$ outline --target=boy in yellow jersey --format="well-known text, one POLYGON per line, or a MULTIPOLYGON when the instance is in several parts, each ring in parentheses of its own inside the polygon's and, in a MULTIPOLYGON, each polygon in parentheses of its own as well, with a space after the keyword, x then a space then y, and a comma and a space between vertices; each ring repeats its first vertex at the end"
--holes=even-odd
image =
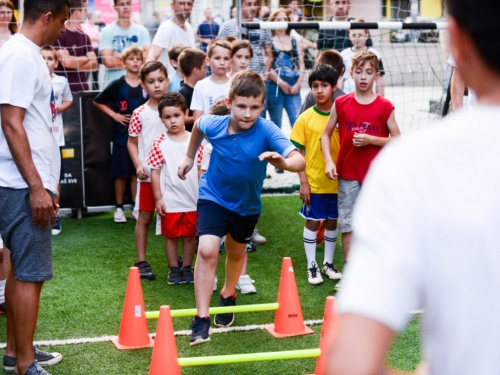
MULTIPOLYGON (((306 219, 303 235, 304 244, 307 261, 307 276, 309 284, 316 285, 323 283, 322 274, 333 280, 339 280, 342 275, 334 266, 333 259, 337 238, 337 223, 338 213, 337 204, 338 182, 328 179, 325 173, 325 164, 321 148, 321 135, 327 123, 333 103, 332 95, 335 91, 338 75, 330 65, 322 64, 315 66, 309 76, 309 82, 316 104, 301 114, 293 127, 290 138, 293 143, 305 157, 307 165, 305 171, 299 172, 300 184, 300 197, 304 204, 299 214, 306 219), (325 231, 324 239, 325 243, 324 259, 321 268, 321 274, 316 261, 316 250, 317 234, 321 219, 324 221, 325 231)), ((331 148, 332 159, 336 160, 340 147, 338 131, 336 128, 332 137, 331 148)))

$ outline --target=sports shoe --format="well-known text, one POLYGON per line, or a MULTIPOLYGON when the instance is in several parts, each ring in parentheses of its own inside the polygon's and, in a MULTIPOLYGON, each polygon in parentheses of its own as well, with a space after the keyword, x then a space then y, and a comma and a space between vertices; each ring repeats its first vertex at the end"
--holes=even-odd
POLYGON ((131 210, 130 214, 130 218, 136 221, 138 220, 139 214, 139 210, 138 210, 134 208, 135 209, 131 210))
POLYGON ((240 276, 236 285, 236 289, 241 291, 242 294, 254 294, 257 292, 255 287, 253 284, 255 281, 250 278, 249 275, 242 275, 244 276, 240 276))
MULTIPOLYGON (((228 327, 232 325, 234 321, 234 313, 227 313, 225 314, 216 314, 214 317, 214 324, 219 327, 228 327)), ((232 297, 224 298, 220 293, 219 300, 219 306, 235 306, 236 304, 236 295, 230 296, 232 297)))
POLYGON ((1 302, 3 303, 0 303, 0 314, 4 314, 6 313, 6 309, 5 302, 1 302))
POLYGON ((254 229, 253 234, 250 241, 254 244, 257 245, 262 245, 266 243, 267 241, 265 237, 264 237, 260 234, 259 233, 257 229, 254 229))
POLYGON ((117 207, 114 214, 114 222, 117 223, 126 223, 127 221, 123 209, 117 207))
MULTIPOLYGON (((42 368, 39 363, 36 360, 30 364, 27 369, 24 375, 50 375, 50 373, 49 373, 42 368)), ((15 375, 19 375, 18 374, 17 372, 13 370, 13 374, 15 375)))
POLYGON ((135 262, 134 266, 139 268, 139 272, 140 276, 141 279, 154 280, 155 280, 155 274, 152 272, 150 264, 146 261, 135 262))
POLYGON ((313 285, 318 285, 323 283, 323 280, 319 271, 317 264, 313 261, 312 266, 312 267, 308 269, 307 274, 308 282, 313 285))
POLYGON ((217 289, 218 284, 218 280, 217 275, 214 280, 214 283, 212 292, 215 292, 217 289))
POLYGON ((190 345, 192 346, 201 344, 210 341, 210 317, 202 318, 198 316, 195 316, 190 326, 192 332, 190 338, 190 345))
POLYGON ((61 219, 59 214, 57 214, 55 219, 55 223, 53 227, 52 225, 52 235, 58 235, 60 234, 62 230, 61 219))
POLYGON ((334 280, 338 280, 342 278, 342 273, 337 270, 333 264, 334 263, 324 263, 321 270, 321 273, 327 276, 329 279, 334 280))
POLYGON ((253 252, 257 250, 256 245, 254 243, 250 242, 246 244, 245 251, 248 252, 253 252))
POLYGON ((168 276, 167 280, 168 284, 179 284, 182 282, 180 269, 177 267, 172 267, 170 268, 169 269, 168 276))
POLYGON ((224 251, 225 243, 225 237, 224 235, 221 239, 221 241, 219 249, 219 253, 222 253, 224 251))
MULTIPOLYGON (((33 346, 33 353, 36 361, 39 365, 44 366, 48 366, 56 364, 62 361, 62 355, 56 352, 52 353, 45 352, 40 350, 33 346)), ((3 357, 3 369, 6 371, 13 371, 16 364, 16 358, 8 356, 4 354, 3 357)), ((37 372, 33 372, 33 374, 38 374, 37 372)), ((32 363, 30 366, 34 364, 32 363)))
POLYGON ((187 266, 182 268, 181 267, 180 273, 181 271, 181 282, 184 283, 193 283, 194 281, 194 276, 193 269, 191 266, 187 266))

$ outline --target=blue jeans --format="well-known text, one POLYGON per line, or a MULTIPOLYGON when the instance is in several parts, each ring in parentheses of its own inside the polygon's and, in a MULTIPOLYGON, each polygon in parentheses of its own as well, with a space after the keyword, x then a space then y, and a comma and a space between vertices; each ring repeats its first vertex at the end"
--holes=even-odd
MULTIPOLYGON (((286 110, 292 128, 296 120, 297 114, 301 106, 301 101, 300 92, 294 95, 286 95, 273 81, 269 81, 267 85, 266 99, 267 101, 267 109, 270 115, 270 119, 281 129, 282 122, 283 108, 286 110)), ((297 82, 297 78, 280 78, 291 86, 292 86, 297 82)))

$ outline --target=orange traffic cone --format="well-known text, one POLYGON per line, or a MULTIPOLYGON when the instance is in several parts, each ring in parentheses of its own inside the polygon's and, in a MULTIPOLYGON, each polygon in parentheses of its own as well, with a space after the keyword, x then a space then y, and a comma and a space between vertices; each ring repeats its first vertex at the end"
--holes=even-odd
POLYGON ((276 313, 274 325, 269 325, 265 327, 272 335, 278 338, 315 333, 304 324, 302 312, 291 259, 290 257, 284 257, 283 262, 278 297, 278 301, 279 307, 276 313))
POLYGON ((324 221, 322 220, 321 219, 319 228, 317 232, 317 244, 323 243, 324 241, 325 232, 324 221))
POLYGON ((338 313, 335 296, 330 296, 326 298, 326 302, 323 320, 323 325, 321 333, 319 347, 321 351, 321 355, 318 358, 315 371, 315 375, 322 375, 324 372, 329 347, 332 342, 335 335, 338 323, 338 313))
POLYGON ((156 337, 151 360, 149 375, 181 375, 181 373, 178 361, 178 354, 175 339, 171 315, 169 306, 161 306, 157 327, 156 337))
POLYGON ((149 336, 142 291, 138 268, 132 266, 130 269, 120 328, 119 334, 118 338, 112 341, 118 349, 135 349, 139 348, 152 347, 154 342, 149 336))

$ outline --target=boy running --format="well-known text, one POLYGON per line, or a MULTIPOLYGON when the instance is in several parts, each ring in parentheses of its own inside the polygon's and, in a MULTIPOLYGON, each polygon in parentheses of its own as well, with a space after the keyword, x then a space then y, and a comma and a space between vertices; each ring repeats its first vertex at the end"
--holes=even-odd
MULTIPOLYGON (((219 306, 233 306, 236 302, 235 287, 242 269, 246 244, 250 241, 262 207, 260 196, 268 162, 278 168, 295 172, 305 170, 305 160, 274 123, 259 117, 265 103, 265 85, 261 77, 253 71, 241 71, 232 78, 227 103, 231 110, 231 116, 203 116, 196 121, 187 154, 179 165, 178 174, 181 179, 185 179, 193 164, 196 152, 204 137, 208 138, 213 147, 210 166, 200 181, 197 225, 199 240, 198 256, 195 271, 195 289, 197 313, 192 323, 191 346, 209 341, 210 318, 208 312, 219 252, 220 239, 226 234, 226 273, 225 284, 220 293, 219 306)), ((214 323, 218 326, 230 326, 234 320, 234 313, 214 315, 214 323)))

